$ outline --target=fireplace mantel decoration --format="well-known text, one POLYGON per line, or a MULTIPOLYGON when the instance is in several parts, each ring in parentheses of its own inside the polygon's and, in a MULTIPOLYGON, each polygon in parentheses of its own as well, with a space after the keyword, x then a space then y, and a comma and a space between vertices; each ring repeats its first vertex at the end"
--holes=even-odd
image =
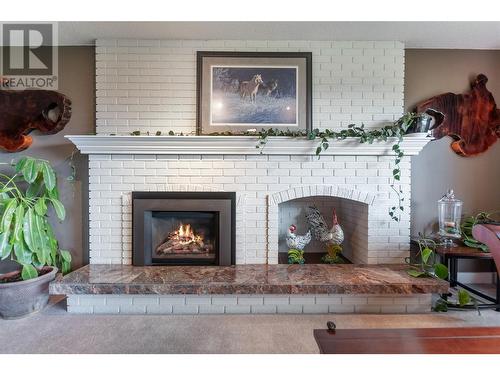
MULTIPOLYGON (((159 136, 139 135, 66 135, 65 137, 73 143, 82 154, 119 155, 139 154, 144 155, 279 155, 314 155, 322 140, 316 139, 312 140, 282 136, 267 136, 265 148, 258 147, 261 140, 258 136, 195 136, 163 135, 159 136)), ((371 143, 366 142, 360 143, 359 138, 347 137, 343 139, 331 139, 328 149, 322 151, 321 155, 391 155, 393 146, 400 141, 395 137, 388 137, 386 141, 375 140, 371 143)), ((422 137, 404 136, 400 147, 406 156, 417 155, 432 138, 428 137, 422 137)))
POLYGON ((363 124, 359 126, 352 124, 346 129, 338 131, 327 129, 323 130, 315 129, 311 132, 271 129, 240 134, 227 133, 213 133, 207 136, 199 136, 170 132, 166 135, 162 135, 161 131, 157 131, 155 135, 143 134, 139 131, 134 131, 127 135, 110 134, 106 135, 65 135, 83 154, 126 154, 130 153, 147 154, 202 154, 253 155, 258 154, 281 155, 384 155, 390 150, 394 151, 396 157, 395 162, 394 176, 397 181, 400 173, 398 164, 404 155, 416 155, 433 138, 418 134, 407 135, 406 132, 414 121, 420 116, 416 113, 407 113, 393 123, 378 129, 366 130, 363 124), (330 142, 335 142, 334 147, 330 148, 330 142))

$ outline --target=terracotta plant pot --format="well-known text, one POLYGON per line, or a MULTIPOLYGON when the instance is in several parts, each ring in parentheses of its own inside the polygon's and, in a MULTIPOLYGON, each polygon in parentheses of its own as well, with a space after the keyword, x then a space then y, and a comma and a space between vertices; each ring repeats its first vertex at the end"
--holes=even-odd
MULTIPOLYGON (((30 280, 12 282, 0 283, 0 318, 9 319, 20 318, 42 309, 47 305, 49 298, 49 283, 54 280, 58 269, 55 267, 46 267, 42 268, 49 271, 38 277, 30 280)), ((5 277, 8 275, 1 275, 5 277)))

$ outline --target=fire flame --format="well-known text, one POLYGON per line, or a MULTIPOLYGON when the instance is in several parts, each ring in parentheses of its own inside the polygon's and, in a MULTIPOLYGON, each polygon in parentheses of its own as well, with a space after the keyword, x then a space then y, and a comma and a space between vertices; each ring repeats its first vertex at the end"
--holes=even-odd
POLYGON ((179 242, 182 244, 188 244, 194 242, 198 242, 202 240, 202 236, 196 235, 189 224, 184 225, 181 223, 178 230, 174 233, 178 238, 179 242))

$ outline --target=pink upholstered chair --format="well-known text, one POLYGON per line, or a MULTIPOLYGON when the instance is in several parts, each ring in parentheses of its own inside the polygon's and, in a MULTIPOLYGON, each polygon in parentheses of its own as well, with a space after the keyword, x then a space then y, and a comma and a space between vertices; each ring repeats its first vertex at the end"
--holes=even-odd
POLYGON ((488 246, 494 260, 498 272, 500 275, 500 225, 482 224, 478 224, 473 227, 472 233, 474 238, 478 241, 482 242, 488 246))

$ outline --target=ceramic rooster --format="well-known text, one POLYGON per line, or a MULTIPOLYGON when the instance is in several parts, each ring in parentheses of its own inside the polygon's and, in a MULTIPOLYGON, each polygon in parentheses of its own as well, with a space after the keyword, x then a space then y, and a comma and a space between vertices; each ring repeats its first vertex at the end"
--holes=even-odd
POLYGON ((319 211, 316 207, 309 207, 306 213, 306 217, 311 229, 314 236, 317 240, 326 244, 328 248, 336 245, 340 245, 344 239, 344 234, 342 229, 338 222, 338 220, 335 209, 333 211, 332 225, 329 229, 323 217, 319 211))
POLYGON ((312 238, 310 229, 305 235, 298 235, 295 233, 297 229, 295 225, 291 225, 288 230, 288 232, 286 238, 286 243, 289 249, 292 249, 303 250, 306 245, 309 244, 312 238))

